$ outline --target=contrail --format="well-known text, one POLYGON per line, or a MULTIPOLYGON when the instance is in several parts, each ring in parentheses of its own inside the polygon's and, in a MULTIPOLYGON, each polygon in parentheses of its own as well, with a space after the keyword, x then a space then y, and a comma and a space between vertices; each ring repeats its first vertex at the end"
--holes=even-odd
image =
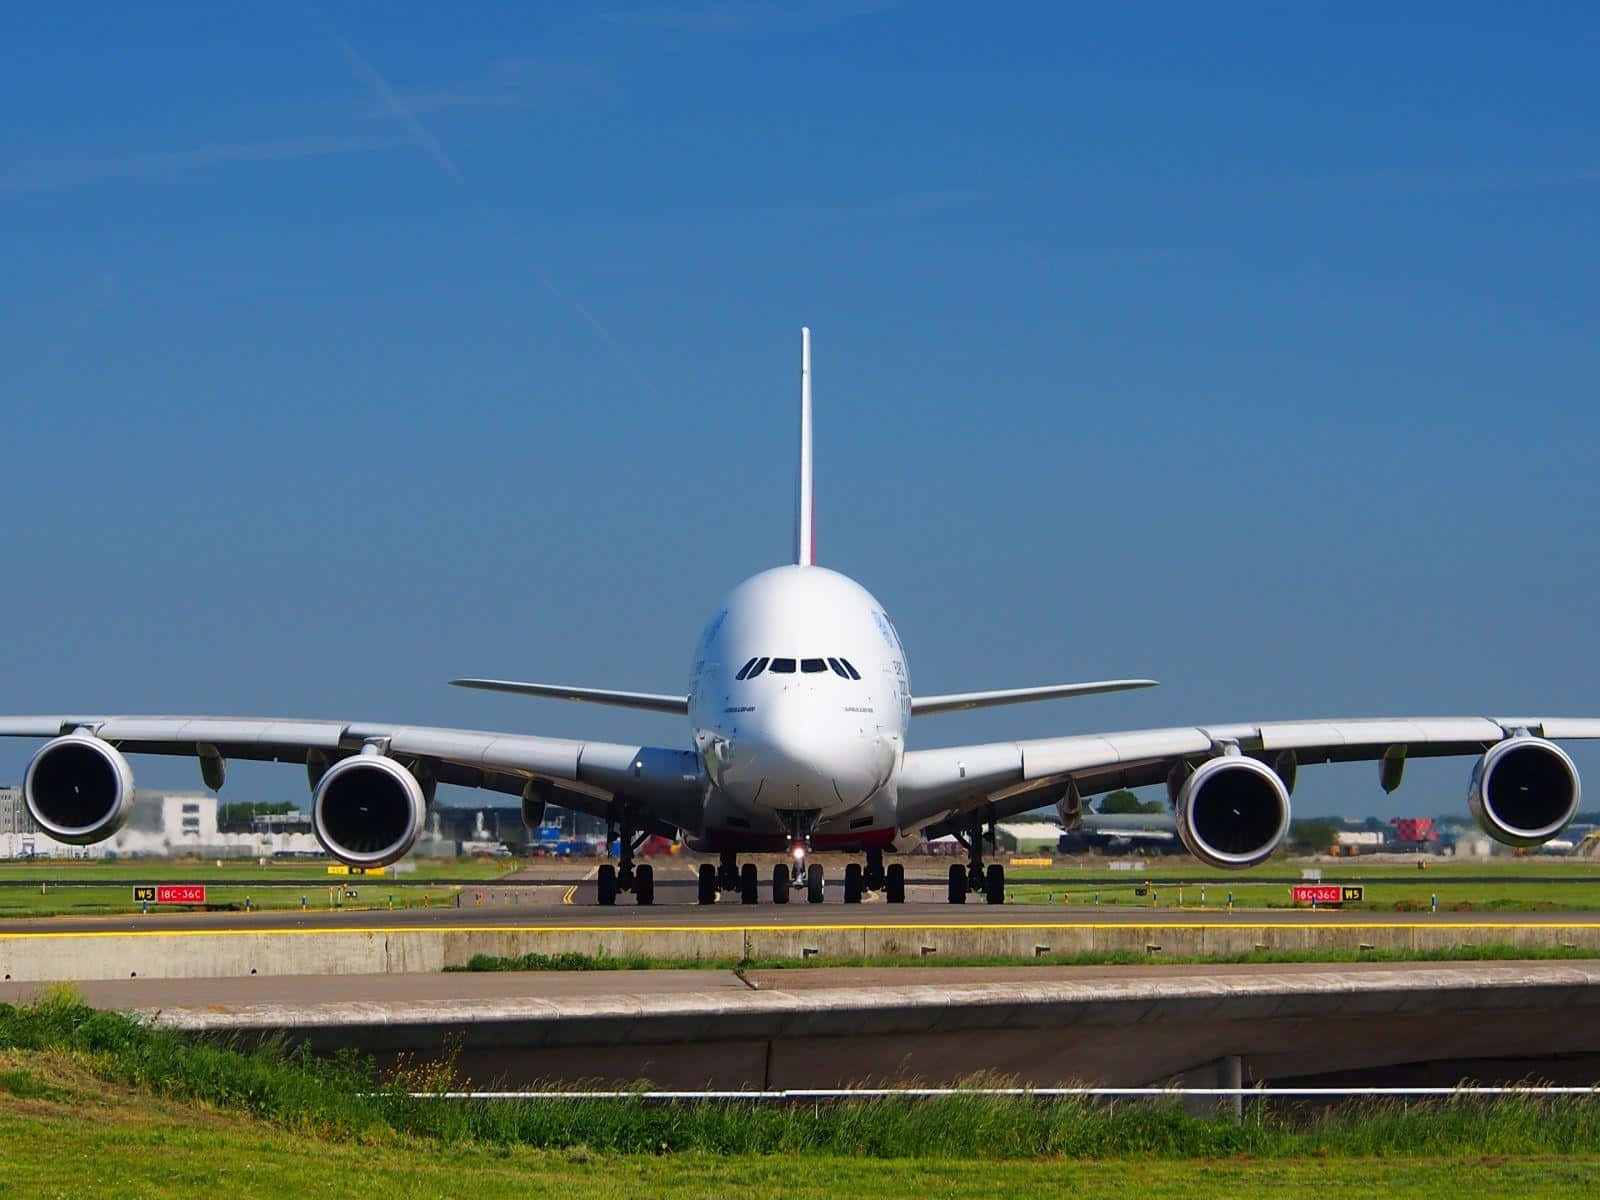
MULTIPOLYGON (((335 37, 335 41, 355 75, 372 89, 390 113, 402 121, 416 141, 456 183, 466 185, 466 179, 439 142, 423 125, 418 117, 378 71, 345 40, 335 37)), ((586 307, 559 288, 546 268, 530 256, 529 262, 540 282, 557 301, 572 309, 591 327, 612 350, 634 378, 664 405, 668 403, 664 393, 636 364, 610 332, 586 307)))
POLYGON ((417 141, 453 179, 460 183, 465 183, 462 174, 440 145, 378 71, 347 42, 341 39, 334 39, 356 76, 371 87, 391 113, 403 122, 417 141))

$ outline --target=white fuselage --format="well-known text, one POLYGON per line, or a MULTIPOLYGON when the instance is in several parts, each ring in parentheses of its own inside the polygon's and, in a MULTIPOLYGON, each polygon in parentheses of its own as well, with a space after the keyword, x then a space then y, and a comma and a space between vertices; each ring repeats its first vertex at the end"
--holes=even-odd
POLYGON ((709 778, 705 826, 708 848, 778 847, 797 834, 833 846, 887 845, 899 840, 895 817, 895 781, 903 759, 911 706, 907 666, 899 638, 880 604, 854 580, 819 566, 777 567, 747 579, 732 590, 703 633, 696 654, 688 699, 694 745, 709 778))

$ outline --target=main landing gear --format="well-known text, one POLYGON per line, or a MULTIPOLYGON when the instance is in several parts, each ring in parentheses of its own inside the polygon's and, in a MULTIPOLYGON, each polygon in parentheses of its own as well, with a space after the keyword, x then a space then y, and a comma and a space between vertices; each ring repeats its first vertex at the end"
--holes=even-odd
POLYGON ((968 852, 968 864, 952 864, 949 869, 948 899, 951 904, 965 904, 968 894, 982 893, 986 902, 992 905, 1004 904, 1005 899, 1004 867, 997 863, 992 863, 985 869, 983 862, 983 850, 986 837, 991 851, 995 848, 994 820, 990 818, 987 836, 983 828, 984 822, 982 814, 973 814, 965 832, 956 835, 958 841, 968 852))
POLYGON ((903 865, 897 863, 885 867, 883 851, 879 849, 868 849, 865 866, 853 863, 846 866, 844 880, 844 902, 848 904, 860 903, 865 893, 882 892, 887 903, 900 904, 905 901, 905 878, 903 865))
POLYGON ((700 865, 698 875, 697 900, 702 905, 716 903, 720 892, 737 892, 742 903, 753 904, 758 903, 758 868, 751 862, 739 867, 735 853, 723 852, 719 857, 719 865, 704 863, 700 865))
POLYGON ((620 827, 613 825, 608 835, 619 842, 618 865, 604 864, 599 868, 597 880, 598 890, 598 903, 602 906, 613 906, 619 892, 632 892, 639 906, 652 906, 654 898, 653 868, 648 864, 634 865, 633 855, 649 834, 633 830, 629 814, 624 812, 620 827))

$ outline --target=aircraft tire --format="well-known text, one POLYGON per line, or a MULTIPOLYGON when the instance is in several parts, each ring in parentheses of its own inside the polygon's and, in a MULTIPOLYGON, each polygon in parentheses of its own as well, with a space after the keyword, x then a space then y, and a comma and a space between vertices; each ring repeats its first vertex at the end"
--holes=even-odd
POLYGON ((745 863, 741 869, 740 874, 740 897, 743 904, 752 905, 758 902, 758 870, 754 863, 745 863))
POLYGON ((861 866, 855 863, 851 863, 846 866, 844 876, 844 904, 861 904, 863 887, 863 872, 861 866))
POLYGON ((697 884, 697 902, 701 905, 710 905, 716 902, 719 890, 717 884, 717 868, 709 863, 702 863, 698 869, 697 884))
POLYGON ((790 897, 791 880, 790 869, 787 863, 780 863, 773 868, 772 881, 772 894, 773 902, 779 904, 786 904, 790 897))
POLYGON ((965 867, 961 864, 952 864, 949 869, 948 880, 948 901, 952 904, 964 904, 966 900, 967 888, 965 867))
POLYGON ((597 879, 598 905, 603 906, 611 906, 615 904, 617 893, 616 868, 610 864, 605 864, 599 868, 597 879))
POLYGON ((810 903, 822 903, 824 899, 825 882, 823 869, 820 864, 813 864, 808 868, 806 877, 807 893, 807 898, 810 903))
POLYGON ((646 864, 638 867, 635 873, 634 892, 637 906, 648 906, 653 905, 654 893, 653 867, 646 864))
POLYGON ((985 898, 987 903, 993 905, 1003 904, 1005 900, 1005 890, 1004 869, 1001 864, 996 863, 988 866, 985 881, 985 898))
POLYGON ((892 904, 903 904, 905 900, 905 873, 903 864, 896 863, 888 866, 886 871, 884 888, 886 902, 892 904))

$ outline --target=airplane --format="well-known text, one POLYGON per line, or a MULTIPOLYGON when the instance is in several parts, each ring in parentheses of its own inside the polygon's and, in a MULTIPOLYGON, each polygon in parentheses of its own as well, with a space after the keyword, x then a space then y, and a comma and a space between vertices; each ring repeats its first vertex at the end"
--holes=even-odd
POLYGON ((1162 853, 1181 849, 1175 817, 1169 813, 1106 813, 1084 812, 1076 822, 1064 828, 1058 846, 1059 851, 1070 852, 1092 848, 1111 853, 1120 853, 1142 849, 1162 853))
POLYGON ((46 834, 68 844, 91 844, 112 836, 128 818, 135 790, 127 753, 193 756, 207 787, 221 789, 229 759, 293 762, 307 770, 314 832, 331 857, 356 867, 386 866, 411 851, 441 782, 520 796, 525 823, 537 828, 548 804, 589 812, 606 820, 619 853, 598 874, 598 901, 608 906, 627 893, 641 906, 655 901, 653 867, 633 861, 646 837, 685 835, 691 848, 719 856, 699 866, 697 900, 709 905, 731 891, 746 905, 759 901, 759 872, 740 855, 777 852, 769 894, 779 904, 801 889, 810 903, 824 901, 826 878, 813 849, 861 856, 844 868, 843 900, 857 904, 870 892, 895 905, 906 901, 905 869, 884 855, 948 833, 960 840, 967 859, 948 868, 947 901, 1004 903, 1004 867, 985 860, 997 820, 1053 803, 1069 826, 1082 819, 1084 798, 1118 789, 1165 784, 1179 840, 1199 860, 1222 868, 1247 868, 1270 857, 1289 829, 1291 795, 1302 764, 1375 760, 1384 791, 1399 787, 1408 758, 1472 754, 1468 807, 1487 834, 1512 846, 1539 846, 1560 834, 1580 808, 1580 775, 1558 740, 1600 738, 1600 718, 1459 716, 1212 724, 915 749, 906 744, 913 717, 1154 686, 1138 678, 925 696, 911 693, 906 651, 882 604, 856 581, 817 564, 814 531, 811 338, 802 330, 799 460, 793 561, 746 578, 725 597, 698 640, 687 694, 660 694, 479 678, 453 679, 455 686, 684 715, 690 724, 688 746, 648 746, 369 722, 169 716, 74 715, 0 717, 0 735, 48 739, 29 761, 23 786, 28 811, 46 834))

